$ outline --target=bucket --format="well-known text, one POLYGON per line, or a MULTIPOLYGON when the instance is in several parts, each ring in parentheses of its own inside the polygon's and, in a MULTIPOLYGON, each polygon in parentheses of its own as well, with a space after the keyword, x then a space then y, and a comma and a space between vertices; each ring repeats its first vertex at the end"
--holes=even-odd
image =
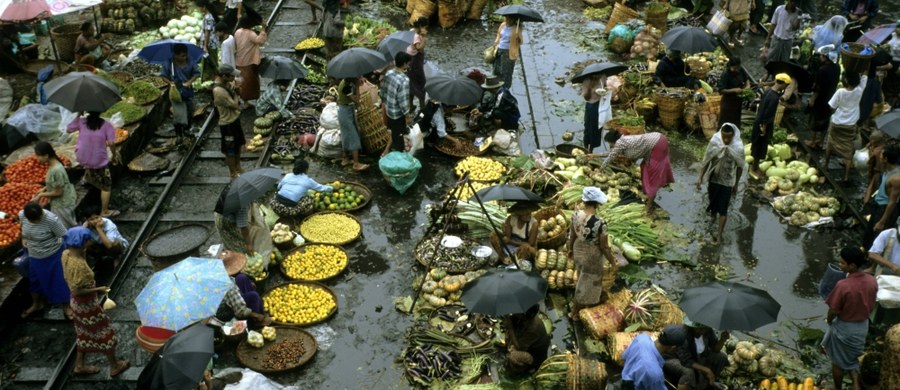
POLYGON ((844 70, 861 74, 865 74, 868 72, 871 59, 874 57, 874 50, 867 45, 856 43, 841 43, 841 60, 844 70), (870 54, 859 54, 865 50, 870 54))
POLYGON ((841 270, 837 265, 830 263, 826 268, 825 272, 819 284, 818 291, 823 300, 827 298, 838 282, 846 278, 846 273, 841 270))
POLYGON ((145 326, 139 326, 135 332, 135 336, 139 345, 148 352, 153 353, 163 346, 169 338, 175 334, 175 332, 167 329, 145 326))

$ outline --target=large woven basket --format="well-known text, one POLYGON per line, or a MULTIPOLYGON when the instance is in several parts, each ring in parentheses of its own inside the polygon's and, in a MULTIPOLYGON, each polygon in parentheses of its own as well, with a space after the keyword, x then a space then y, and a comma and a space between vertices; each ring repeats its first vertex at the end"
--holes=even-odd
POLYGON ((841 61, 844 71, 849 72, 864 73, 869 69, 869 65, 875 54, 874 50, 871 54, 863 55, 859 53, 868 46, 866 45, 853 42, 855 43, 845 43, 841 44, 841 61))
POLYGON ((437 1, 427 0, 418 0, 415 5, 411 14, 408 21, 411 26, 415 21, 421 17, 429 18, 430 19, 438 9, 437 1))
POLYGON ((667 22, 670 5, 667 3, 657 3, 662 5, 662 7, 658 9, 654 10, 647 10, 645 20, 647 25, 654 27, 660 30, 661 33, 664 33, 667 29, 667 22))
POLYGON ((701 104, 693 101, 685 102, 685 107, 683 113, 684 122, 687 128, 692 131, 697 131, 701 129, 701 127, 699 115, 701 107, 701 104))
POLYGON ((51 29, 51 36, 57 48, 59 59, 66 62, 74 61, 74 54, 77 37, 81 34, 81 24, 64 24, 51 29))
POLYGON ((381 110, 375 108, 364 112, 358 111, 356 113, 357 125, 363 147, 368 154, 376 154, 381 153, 390 141, 390 134, 382 119, 382 114, 381 110))
POLYGON ((466 14, 466 19, 473 20, 480 20, 482 16, 484 8, 485 8, 489 0, 472 0, 472 1, 466 14))
POLYGON ((314 336, 302 329, 291 326, 275 326, 277 339, 273 341, 266 342, 263 347, 257 348, 250 345, 245 336, 235 350, 235 355, 242 365, 260 373, 269 374, 284 372, 300 367, 310 361, 317 352, 317 343, 314 336), (304 353, 294 361, 282 368, 278 369, 272 369, 266 368, 265 363, 269 355, 278 343, 286 341, 287 340, 296 340, 303 343, 304 353))
POLYGON ((656 102, 659 114, 660 122, 665 129, 669 130, 674 130, 678 128, 682 117, 687 97, 691 94, 685 89, 673 88, 675 89, 664 89, 657 91, 654 95, 654 101, 656 102))
POLYGON ((707 139, 710 139, 718 130, 719 114, 722 95, 715 94, 711 94, 706 96, 707 100, 700 109, 699 117, 702 130, 707 139))
MULTIPOLYGON (((537 244, 538 248, 551 249, 556 249, 565 244, 568 230, 564 230, 563 232, 554 236, 542 240, 538 240, 537 244)), ((543 208, 534 213, 533 217, 539 224, 541 220, 546 220, 557 215, 561 215, 565 216, 561 210, 554 206, 543 208)))
POLYGON ((605 33, 609 33, 616 25, 624 23, 632 19, 638 18, 638 12, 628 7, 621 3, 617 2, 614 6, 610 17, 606 25, 605 29, 605 33))
POLYGON ((460 8, 467 4, 465 0, 438 0, 438 17, 439 23, 442 28, 448 28, 453 26, 463 15, 465 11, 460 11, 460 8))
POLYGON ((595 389, 606 389, 607 372, 605 364, 593 359, 587 359, 568 352, 567 356, 568 368, 566 380, 566 390, 595 389))

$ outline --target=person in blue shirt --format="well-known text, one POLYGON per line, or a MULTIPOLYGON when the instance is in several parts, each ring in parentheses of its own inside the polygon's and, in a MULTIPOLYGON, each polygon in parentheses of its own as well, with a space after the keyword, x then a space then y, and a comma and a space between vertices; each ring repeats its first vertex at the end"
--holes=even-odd
POLYGON ((312 197, 308 196, 309 191, 330 192, 333 190, 332 186, 320 184, 306 174, 310 164, 305 160, 295 160, 292 173, 285 176, 279 183, 277 187, 277 193, 270 203, 270 207, 280 216, 297 217, 313 212, 314 204, 312 197))
POLYGON ((642 334, 636 337, 623 353, 624 365, 622 373, 622 390, 667 390, 663 369, 664 361, 662 354, 673 354, 677 347, 683 344, 687 336, 683 326, 673 325, 667 325, 656 339, 652 340, 648 334, 642 334))

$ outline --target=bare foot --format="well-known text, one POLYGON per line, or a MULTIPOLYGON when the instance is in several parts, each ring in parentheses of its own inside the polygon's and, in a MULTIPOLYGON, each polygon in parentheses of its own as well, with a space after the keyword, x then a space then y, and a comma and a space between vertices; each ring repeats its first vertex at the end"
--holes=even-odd
POLYGON ((111 377, 115 377, 117 376, 126 370, 130 367, 130 363, 126 360, 121 360, 117 362, 117 366, 114 368, 111 367, 110 374, 111 377))
POLYGON ((99 368, 95 366, 84 366, 80 367, 75 367, 73 370, 73 374, 78 375, 91 375, 96 374, 100 372, 99 368))
POLYGON ((351 160, 347 159, 343 159, 340 161, 340 165, 343 166, 347 166, 353 164, 353 163, 351 160))
POLYGON ((25 319, 38 312, 44 309, 44 305, 32 305, 21 314, 21 318, 25 319))
POLYGON ((357 172, 360 172, 369 168, 369 166, 368 164, 356 163, 353 166, 353 170, 357 172))

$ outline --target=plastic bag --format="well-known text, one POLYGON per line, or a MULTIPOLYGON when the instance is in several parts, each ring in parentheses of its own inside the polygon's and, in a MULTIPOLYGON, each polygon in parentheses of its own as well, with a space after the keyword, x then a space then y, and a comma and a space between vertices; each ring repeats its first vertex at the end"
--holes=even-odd
POLYGON ((709 22, 706 27, 713 35, 719 35, 723 34, 727 32, 732 22, 728 17, 727 13, 721 10, 718 10, 709 22))
POLYGON ((338 110, 338 105, 335 103, 328 103, 322 111, 319 120, 321 127, 325 128, 326 130, 339 129, 338 110))
POLYGON ((611 51, 621 54, 630 50, 637 32, 627 25, 623 24, 619 24, 610 31, 608 39, 608 46, 611 51))
POLYGON ((868 170, 869 153, 867 148, 857 149, 853 156, 853 163, 855 168, 860 171, 864 172, 868 170))
POLYGON ((121 128, 123 127, 125 123, 121 112, 116 112, 108 121, 113 127, 117 128, 121 128))
POLYGON ((322 157, 330 158, 342 156, 343 152, 340 139, 341 135, 339 129, 330 129, 320 128, 317 134, 315 143, 312 149, 313 153, 322 157))
POLYGON ((419 125, 416 122, 410 129, 409 134, 405 135, 407 148, 407 153, 414 154, 418 151, 424 148, 424 136, 420 129, 419 125))
POLYGON ((408 153, 393 151, 382 157, 379 161, 379 169, 392 187, 402 194, 410 188, 417 178, 421 165, 420 161, 408 153))
POLYGON ((29 104, 16 111, 9 119, 7 123, 16 128, 23 133, 33 133, 42 139, 50 139, 60 135, 59 127, 61 120, 61 115, 58 108, 55 104, 42 105, 38 104, 29 104))
POLYGON ((521 154, 521 149, 516 139, 516 134, 501 129, 496 131, 493 137, 493 142, 492 147, 495 152, 510 156, 517 156, 521 154))
MULTIPOLYGON (((73 121, 78 118, 79 114, 76 112, 72 112, 60 106, 59 108, 60 116, 60 121, 58 127, 59 131, 64 134, 66 133, 68 125, 73 121)), ((116 127, 121 127, 120 125, 116 127)))
POLYGON ((880 275, 876 277, 878 288, 876 299, 882 307, 890 309, 900 308, 900 276, 884 275, 880 275))
POLYGON ((534 161, 534 166, 546 170, 551 169, 555 166, 555 162, 542 150, 538 149, 531 153, 532 160, 534 161))
POLYGON ((483 50, 483 59, 485 64, 493 64, 494 61, 496 56, 496 47, 492 45, 483 50))

